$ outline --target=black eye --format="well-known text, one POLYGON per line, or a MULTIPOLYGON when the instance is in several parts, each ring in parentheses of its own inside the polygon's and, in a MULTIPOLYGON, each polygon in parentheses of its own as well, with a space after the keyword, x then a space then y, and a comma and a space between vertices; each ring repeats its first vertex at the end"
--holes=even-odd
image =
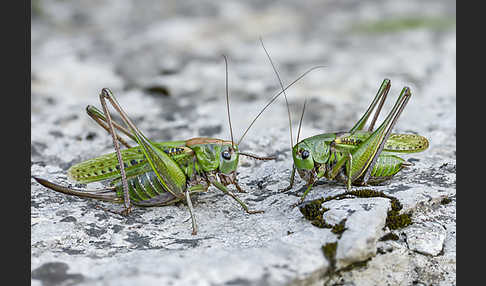
POLYGON ((223 151, 222 153, 222 157, 226 160, 230 160, 231 158, 231 153, 228 151, 223 151))
POLYGON ((308 158, 310 154, 309 155, 309 151, 305 150, 304 149, 301 153, 301 155, 302 159, 306 159, 308 158))

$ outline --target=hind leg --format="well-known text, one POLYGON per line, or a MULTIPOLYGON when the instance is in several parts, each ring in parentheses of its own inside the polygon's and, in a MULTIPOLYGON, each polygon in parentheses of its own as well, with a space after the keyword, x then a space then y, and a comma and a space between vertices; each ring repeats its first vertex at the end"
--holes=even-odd
POLYGON ((378 117, 380 112, 388 93, 391 86, 390 80, 384 79, 375 97, 367 110, 361 118, 349 132, 354 133, 355 131, 362 130, 376 106, 378 103, 378 107, 370 124, 368 131, 372 131, 375 123, 378 117))

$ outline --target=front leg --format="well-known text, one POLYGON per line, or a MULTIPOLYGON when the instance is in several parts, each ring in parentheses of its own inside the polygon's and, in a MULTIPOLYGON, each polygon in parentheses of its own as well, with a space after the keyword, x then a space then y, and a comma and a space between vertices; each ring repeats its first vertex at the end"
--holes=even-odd
POLYGON ((331 170, 329 177, 331 180, 335 178, 338 174, 342 167, 346 164, 347 188, 349 192, 351 189, 353 173, 352 174, 353 166, 353 162, 351 153, 347 153, 335 164, 331 170))
POLYGON ((197 228, 196 219, 194 213, 192 202, 190 196, 190 190, 189 188, 185 190, 186 200, 190 214, 192 222, 192 226, 193 232, 192 230, 192 235, 196 235, 197 233, 197 228))
POLYGON ((295 165, 293 165, 292 168, 291 177, 290 175, 289 185, 285 188, 279 191, 281 191, 282 192, 286 192, 293 188, 294 183, 295 173, 296 172, 295 165))
POLYGON ((211 183, 213 185, 224 193, 230 196, 239 203, 248 214, 262 213, 265 211, 261 210, 249 210, 248 206, 242 201, 233 193, 229 190, 222 184, 213 177, 212 178, 210 177, 209 179, 211 183))
POLYGON ((294 207, 304 202, 305 198, 310 191, 314 183, 318 180, 324 176, 325 172, 325 168, 319 167, 318 172, 317 174, 316 174, 312 172, 310 174, 309 181, 307 182, 306 189, 304 193, 301 197, 299 201, 293 205, 291 206, 294 207))
POLYGON ((201 192, 207 191, 208 187, 208 185, 199 184, 187 188, 185 192, 186 201, 190 214, 192 223, 192 227, 193 231, 192 230, 192 235, 196 235, 198 229, 192 203, 190 196, 192 193, 201 192))
POLYGON ((246 193, 246 191, 242 189, 239 185, 237 180, 235 180, 237 179, 233 180, 233 184, 237 190, 241 193, 246 193))

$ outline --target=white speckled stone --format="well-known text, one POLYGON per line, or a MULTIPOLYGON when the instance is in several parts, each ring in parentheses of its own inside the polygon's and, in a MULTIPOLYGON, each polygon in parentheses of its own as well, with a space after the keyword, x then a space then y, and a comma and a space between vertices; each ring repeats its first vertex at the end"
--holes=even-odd
POLYGON ((407 244, 410 249, 418 252, 423 254, 435 256, 439 254, 442 251, 446 237, 446 231, 442 225, 437 223, 429 222, 425 222, 427 223, 415 224, 410 226, 405 229, 404 232, 406 235, 407 244))

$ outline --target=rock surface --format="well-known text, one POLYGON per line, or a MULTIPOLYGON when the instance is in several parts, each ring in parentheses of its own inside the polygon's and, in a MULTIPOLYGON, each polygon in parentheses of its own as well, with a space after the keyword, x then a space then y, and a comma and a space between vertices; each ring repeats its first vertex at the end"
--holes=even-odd
POLYGON ((446 235, 446 230, 441 224, 437 223, 427 223, 423 225, 416 224, 411 226, 404 230, 404 233, 406 236, 407 243, 410 250, 413 250, 423 254, 435 256, 439 254, 442 250, 445 241, 446 235))
MULTIPOLYGON (((293 1, 126 1, 33 1, 32 29, 31 174, 64 184, 74 183, 67 180, 66 171, 71 165, 112 151, 111 138, 85 114, 87 104, 100 106, 98 94, 103 86, 112 89, 120 103, 144 134, 156 141, 177 140, 200 136, 230 139, 224 98, 225 74, 222 53, 229 57, 230 108, 234 137, 239 138, 270 97, 279 90, 278 81, 258 40, 261 36, 286 85, 311 66, 323 65, 327 68, 314 71, 287 91, 295 141, 303 100, 308 101, 300 139, 321 133, 347 130, 357 121, 371 101, 383 78, 391 79, 392 87, 379 120, 384 118, 403 86, 410 86, 413 96, 396 125, 395 132, 420 134, 430 139, 430 148, 426 152, 402 156, 413 164, 387 183, 358 189, 373 189, 398 200, 402 206, 400 213, 411 213, 412 223, 404 228, 388 229, 385 220, 393 202, 388 198, 352 198, 325 202, 324 219, 334 227, 345 220, 343 233, 312 225, 293 205, 304 192, 304 182, 298 177, 292 191, 283 194, 278 190, 287 186, 292 163, 287 112, 284 99, 280 99, 268 109, 250 130, 240 145, 240 149, 257 154, 277 156, 277 160, 264 162, 240 157, 239 183, 248 193, 237 193, 253 209, 263 209, 266 213, 249 215, 231 198, 214 189, 194 197, 193 203, 199 226, 199 234, 192 237, 189 213, 185 204, 156 208, 135 208, 128 219, 102 210, 96 206, 119 210, 120 206, 62 195, 42 187, 32 180, 31 195, 31 255, 32 285, 324 285, 432 285, 452 285, 456 283, 456 42, 454 1, 310 1, 305 4, 293 1), (336 242, 334 259, 325 258, 322 247, 336 242)), ((308 201, 345 192, 343 184, 322 181, 316 184, 307 197, 308 201)), ((97 182, 88 187, 100 187, 97 182)))

